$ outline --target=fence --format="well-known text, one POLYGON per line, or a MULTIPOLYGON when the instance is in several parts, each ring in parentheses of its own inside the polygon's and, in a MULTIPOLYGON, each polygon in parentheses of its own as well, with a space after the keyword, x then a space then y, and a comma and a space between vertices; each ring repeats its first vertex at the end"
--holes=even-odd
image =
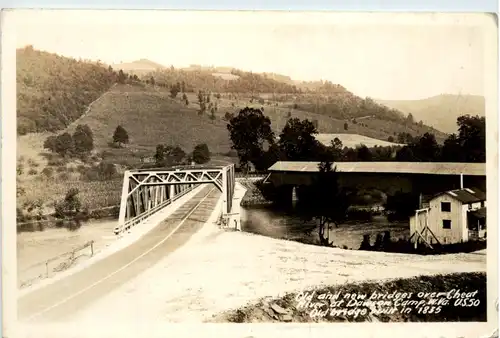
POLYGON ((90 249, 90 257, 94 256, 94 241, 92 240, 69 251, 40 262, 33 264, 19 271, 18 271, 20 287, 31 285, 34 281, 50 277, 54 273, 61 272, 71 267, 77 258, 86 255, 82 251, 88 248, 90 249))

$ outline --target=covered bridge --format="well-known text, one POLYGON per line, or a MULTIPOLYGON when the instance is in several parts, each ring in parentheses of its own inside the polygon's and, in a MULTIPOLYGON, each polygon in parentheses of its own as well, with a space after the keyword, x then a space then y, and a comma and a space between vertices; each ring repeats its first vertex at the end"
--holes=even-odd
MULTIPOLYGON (((339 174, 339 183, 342 187, 358 189, 378 189, 389 195, 393 195, 397 192, 424 194, 434 194, 449 190, 471 187, 475 187, 486 192, 486 163, 454 163, 432 162, 335 162, 333 165, 339 174)), ((270 174, 267 180, 275 186, 306 186, 311 184, 313 179, 319 171, 319 162, 282 161, 278 161, 268 169, 270 174)))

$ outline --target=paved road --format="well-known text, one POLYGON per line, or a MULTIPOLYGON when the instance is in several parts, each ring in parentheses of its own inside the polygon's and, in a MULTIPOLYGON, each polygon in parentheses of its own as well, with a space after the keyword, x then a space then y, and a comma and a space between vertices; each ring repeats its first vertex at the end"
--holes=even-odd
POLYGON ((205 224, 218 200, 220 192, 211 186, 208 186, 190 200, 185 203, 168 218, 142 237, 136 242, 124 249, 95 263, 87 268, 26 295, 18 300, 18 319, 23 322, 54 322, 67 321, 77 312, 114 289, 135 277, 156 263, 182 245, 197 231, 205 224))

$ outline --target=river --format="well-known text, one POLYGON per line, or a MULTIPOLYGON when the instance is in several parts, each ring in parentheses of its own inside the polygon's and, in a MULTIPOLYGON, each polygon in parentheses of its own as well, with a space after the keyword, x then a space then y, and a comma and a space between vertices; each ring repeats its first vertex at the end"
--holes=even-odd
MULTIPOLYGON (((317 225, 314 221, 304 222, 293 208, 286 210, 277 208, 273 206, 267 206, 263 207, 242 207, 241 211, 242 229, 244 231, 267 236, 280 239, 284 239, 297 241, 308 244, 318 244, 319 240, 317 230, 317 225)), ((371 221, 350 221, 330 230, 329 237, 334 246, 357 250, 360 246, 364 235, 369 233, 371 242, 373 245, 377 234, 389 231, 393 239, 409 237, 409 226, 408 222, 390 222, 383 216, 374 216, 371 221)))

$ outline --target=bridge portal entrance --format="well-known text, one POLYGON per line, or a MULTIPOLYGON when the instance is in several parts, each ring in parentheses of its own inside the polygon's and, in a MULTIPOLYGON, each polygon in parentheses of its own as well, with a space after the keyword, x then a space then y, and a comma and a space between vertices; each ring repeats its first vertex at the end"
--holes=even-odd
POLYGON ((202 184, 213 184, 221 191, 223 198, 223 204, 222 217, 231 213, 235 182, 235 174, 234 165, 217 167, 189 166, 167 169, 142 169, 127 171, 124 174, 118 224, 114 231, 116 235, 128 230, 164 208, 202 184))

